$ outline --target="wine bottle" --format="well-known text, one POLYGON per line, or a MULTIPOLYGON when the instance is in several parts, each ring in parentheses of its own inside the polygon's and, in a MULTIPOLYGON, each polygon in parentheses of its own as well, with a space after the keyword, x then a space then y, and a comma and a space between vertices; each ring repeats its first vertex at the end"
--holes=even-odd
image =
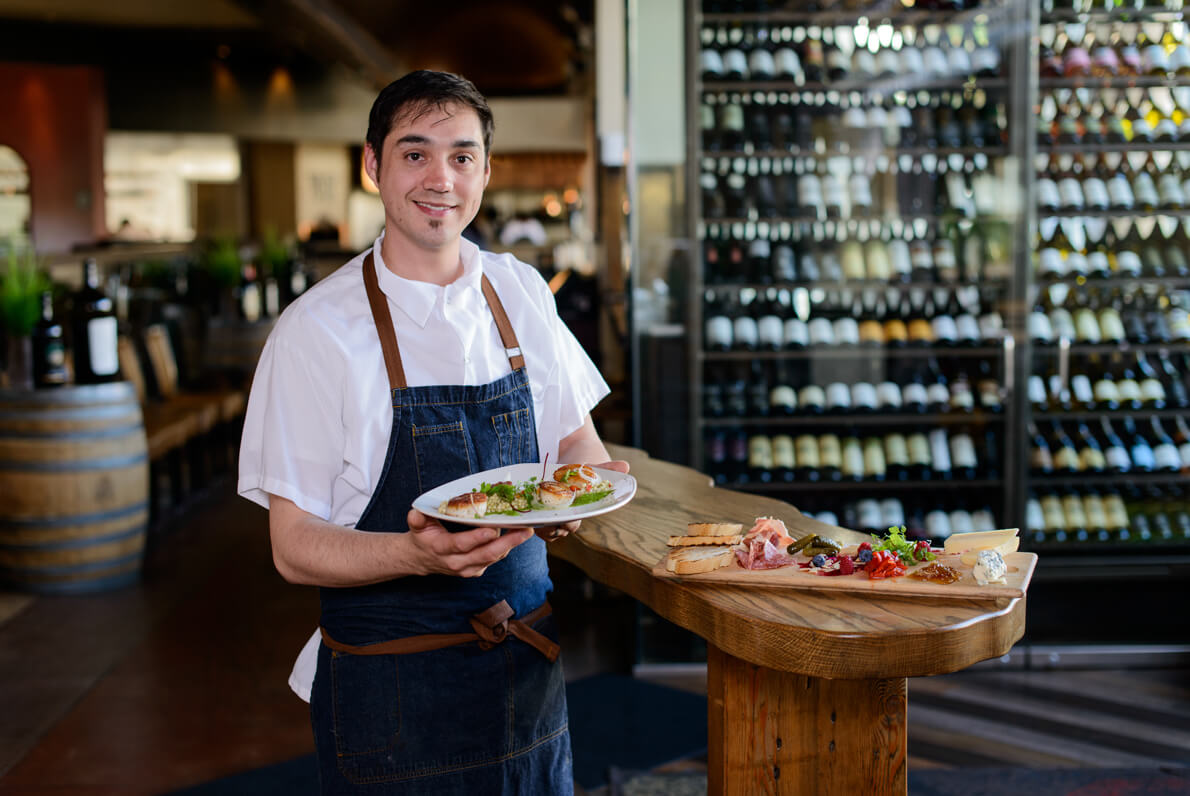
POLYGON ((801 434, 795 438, 795 481, 804 481, 815 482, 821 479, 818 439, 812 434, 801 434))
POLYGON ((1128 442, 1130 458, 1133 472, 1150 473, 1156 468, 1156 462, 1153 449, 1148 440, 1137 430, 1135 422, 1130 415, 1123 419, 1124 437, 1128 442))
POLYGON ((932 472, 932 451, 929 439, 925 431, 918 428, 908 435, 906 441, 909 464, 908 472, 911 480, 929 480, 932 472))
POLYGON ((728 351, 732 348, 733 338, 733 329, 732 320, 728 313, 726 304, 713 290, 708 290, 704 295, 704 305, 706 309, 705 334, 705 345, 708 350, 718 352, 728 351))
POLYGON ((1176 473, 1182 470, 1184 464, 1181 458, 1179 450, 1173 439, 1163 428, 1159 417, 1153 416, 1150 421, 1151 436, 1155 471, 1161 473, 1176 473))
POLYGON ((792 437, 786 434, 779 434, 772 437, 773 480, 784 483, 794 482, 796 467, 795 446, 792 437))
POLYGON ((910 467, 907 440, 900 432, 890 432, 884 436, 883 443, 887 477, 889 480, 900 481, 906 480, 910 473, 910 467))
POLYGON ((930 430, 928 434, 931 462, 931 477, 947 481, 953 477, 953 469, 951 457, 948 432, 943 428, 935 428, 930 430))
POLYGON ((952 468, 955 477, 970 480, 975 479, 979 469, 979 464, 973 439, 969 427, 961 426, 958 430, 949 440, 949 445, 952 468))
POLYGON ((1054 463, 1049 444, 1044 436, 1040 432, 1034 423, 1030 421, 1027 426, 1027 431, 1032 442, 1032 447, 1030 453, 1030 472, 1033 477, 1043 477, 1052 475, 1054 471, 1054 463))
POLYGON ((818 440, 819 470, 823 479, 830 481, 837 481, 841 480, 842 456, 842 449, 841 442, 837 434, 829 432, 819 435, 818 440))
POLYGON ((772 481, 772 472, 774 467, 772 441, 767 435, 755 434, 748 438, 748 468, 750 481, 754 483, 768 483, 772 481))
POLYGON ((44 291, 40 297, 41 313, 31 332, 32 350, 32 381, 34 388, 39 389, 62 386, 68 382, 63 328, 54 317, 52 292, 44 291))
POLYGON ((779 361, 776 366, 774 379, 769 394, 769 414, 775 416, 782 416, 786 417, 794 415, 797 410, 797 399, 790 375, 788 363, 784 361, 779 361))
POLYGON ((74 352, 74 379, 77 384, 94 384, 115 381, 119 376, 118 343, 118 323, 113 303, 100 289, 100 278, 98 264, 93 258, 86 258, 83 267, 84 276, 82 288, 75 294, 72 315, 72 340, 74 352))

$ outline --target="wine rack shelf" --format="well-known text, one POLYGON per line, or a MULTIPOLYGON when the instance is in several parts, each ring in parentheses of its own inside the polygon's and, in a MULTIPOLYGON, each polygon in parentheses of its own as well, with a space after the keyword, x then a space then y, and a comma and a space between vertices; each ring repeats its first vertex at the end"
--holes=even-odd
MULTIPOLYGON (((732 81, 708 81, 702 84, 702 93, 731 92, 789 92, 791 102, 796 102, 798 94, 836 93, 841 94, 889 95, 897 92, 920 91, 1002 91, 1009 88, 1008 80, 1002 78, 934 79, 924 78, 918 74, 866 80, 844 80, 832 83, 817 83, 773 80, 769 81, 744 80, 732 81)), ((1190 79, 1184 83, 1190 86, 1190 79)))
POLYGON ((1163 87, 1170 88, 1190 86, 1190 77, 1184 76, 1171 77, 1153 76, 1132 76, 1128 77, 1102 78, 1089 77, 1079 78, 1040 78, 1038 87, 1043 91, 1067 89, 1106 89, 1153 88, 1163 87))
MULTIPOLYGON (((956 215, 941 216, 934 214, 875 214, 867 216, 822 217, 800 216, 775 216, 750 218, 705 216, 704 221, 709 224, 729 225, 755 223, 803 225, 805 224, 858 222, 862 223, 877 222, 884 223, 924 221, 932 226, 943 222, 959 221, 984 222, 1006 222, 1010 220, 1002 216, 985 215, 968 218, 956 215)), ((1190 210, 1176 212, 1190 215, 1190 210)), ((1070 215, 1089 215, 1089 213, 1074 213, 1070 215)), ((1141 215, 1138 212, 1131 215, 1141 215)))
MULTIPOLYGON (((775 281, 766 283, 756 282, 707 282, 706 287, 713 290, 738 290, 751 289, 755 290, 804 288, 810 290, 833 290, 848 289, 852 290, 889 289, 902 290, 929 289, 955 289, 962 285, 957 282, 948 282, 935 280, 927 281, 920 280, 904 282, 885 280, 836 280, 834 281, 775 281)), ((981 280, 981 286, 1000 290, 1008 286, 1006 280, 981 280)))
POLYGON ((939 347, 917 348, 913 347, 895 348, 852 346, 838 346, 779 351, 743 351, 703 352, 703 359, 709 362, 721 361, 728 362, 737 361, 797 359, 836 358, 881 358, 975 357, 992 357, 1001 355, 1004 349, 1000 347, 939 347))
POLYGON ((1088 153, 1133 152, 1167 152, 1190 151, 1190 141, 1178 141, 1174 142, 1139 142, 1117 143, 1093 143, 1038 145, 1039 154, 1074 154, 1079 155, 1088 153))
POLYGON ((1030 477, 1033 484, 1039 488, 1046 486, 1073 487, 1120 486, 1132 485, 1145 486, 1186 486, 1190 481, 1190 474, 1183 473, 1169 474, 1150 474, 1122 473, 1120 474, 1061 476, 1054 475, 1048 476, 1032 474, 1030 477))
POLYGON ((1048 411, 1042 412, 1034 411, 1032 415, 1038 421, 1050 421, 1055 420, 1063 422, 1096 421, 1105 418, 1110 420, 1116 418, 1131 417, 1137 420, 1148 420, 1152 418, 1165 419, 1174 419, 1178 417, 1190 417, 1190 408, 1181 409, 1143 410, 1124 409, 1058 412, 1048 411))
MULTIPOLYGON (((956 147, 876 147, 870 148, 861 146, 848 151, 832 150, 821 152, 816 149, 771 149, 743 151, 709 150, 702 154, 701 158, 722 161, 793 158, 800 159, 826 160, 843 157, 850 158, 873 159, 882 157, 895 158, 901 156, 920 157, 927 154, 935 155, 941 158, 953 156, 971 157, 977 155, 985 155, 990 158, 1004 157, 1008 151, 1002 147, 978 147, 974 146, 956 147)), ((1190 143, 1186 143, 1183 148, 1190 149, 1190 143)))
POLYGON ((1086 209, 1065 211, 1039 210, 1039 218, 1059 218, 1078 217, 1101 218, 1135 218, 1155 216, 1185 217, 1190 216, 1190 208, 1161 208, 1148 210, 1139 209, 1129 210, 1096 210, 1086 209))
POLYGON ((980 15, 1003 13, 1004 9, 996 6, 986 6, 964 12, 938 11, 903 7, 896 3, 878 2, 867 8, 851 9, 831 9, 816 11, 789 9, 773 9, 766 11, 736 12, 703 12, 700 17, 704 23, 732 23, 814 25, 853 25, 858 17, 865 17, 873 26, 885 22, 895 25, 918 26, 945 24, 961 24, 980 15))
POLYGON ((1113 277, 1101 278, 1071 277, 1059 279, 1040 279, 1036 282, 1037 286, 1042 288, 1058 284, 1073 285, 1102 286, 1106 287, 1145 284, 1161 285, 1173 289, 1185 289, 1190 288, 1190 278, 1182 277, 1141 277, 1113 277))
POLYGON ((995 489, 1002 488, 1004 483, 1002 479, 957 479, 914 481, 906 480, 822 481, 769 482, 765 483, 752 482, 719 484, 720 487, 750 492, 767 493, 820 491, 833 492, 845 492, 859 490, 869 492, 882 491, 919 490, 938 489, 944 487, 961 487, 965 489, 995 489))
POLYGON ((1003 423, 1004 414, 983 412, 961 413, 873 413, 825 413, 817 415, 808 415, 781 417, 704 417, 700 422, 707 428, 731 428, 745 426, 752 428, 850 427, 915 426, 960 425, 979 426, 994 423, 1003 423))
POLYGON ((1174 22, 1183 21, 1184 11, 1149 6, 1141 9, 1110 11, 1106 10, 1084 11, 1072 10, 1053 11, 1042 15, 1041 20, 1042 24, 1064 22, 1103 23, 1144 21, 1157 22, 1174 22))
MULTIPOLYGON (((1073 344, 1068 347, 1070 355, 1095 354, 1109 354, 1119 352, 1125 354, 1138 352, 1143 353, 1158 353, 1162 351, 1178 351, 1190 349, 1190 341, 1179 342, 1136 344, 1126 342, 1118 344, 1073 344)), ((1056 345, 1033 345, 1033 352, 1039 355, 1058 356, 1062 348, 1056 345)))

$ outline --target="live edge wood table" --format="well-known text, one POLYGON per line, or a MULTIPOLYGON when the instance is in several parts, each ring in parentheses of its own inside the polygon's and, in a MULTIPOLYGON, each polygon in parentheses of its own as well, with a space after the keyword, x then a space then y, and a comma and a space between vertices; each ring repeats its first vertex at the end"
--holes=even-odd
MULTIPOLYGON (((907 794, 907 678, 952 672, 1007 652, 1025 631, 1025 598, 978 600, 915 598, 829 591, 696 585, 653 577, 651 571, 665 553, 667 536, 684 532, 687 522, 732 521, 747 523, 759 516, 789 517, 798 511, 782 501, 713 487, 708 477, 691 469, 653 459, 637 449, 609 446, 613 457, 627 460, 638 483, 637 497, 624 508, 584 522, 579 532, 550 544, 550 552, 580 567, 593 579, 628 593, 667 619, 705 638, 708 643, 708 789, 710 794, 907 794)), ((840 541, 855 542, 866 538, 855 534, 840 541)))

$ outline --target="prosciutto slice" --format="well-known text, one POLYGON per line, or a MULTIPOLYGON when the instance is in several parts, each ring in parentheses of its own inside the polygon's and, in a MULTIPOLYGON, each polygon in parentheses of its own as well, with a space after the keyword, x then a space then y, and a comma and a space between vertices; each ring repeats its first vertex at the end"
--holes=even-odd
POLYGON ((773 518, 758 518, 755 524, 735 550, 737 561, 742 568, 753 570, 773 569, 791 565, 796 560, 786 552, 787 546, 794 541, 781 520, 773 518))

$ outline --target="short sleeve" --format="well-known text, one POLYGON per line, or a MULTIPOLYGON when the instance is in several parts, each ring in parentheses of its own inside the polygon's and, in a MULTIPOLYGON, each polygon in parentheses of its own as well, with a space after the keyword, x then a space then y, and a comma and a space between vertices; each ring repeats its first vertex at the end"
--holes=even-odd
POLYGON ((301 323, 279 324, 264 347, 253 382, 246 411, 239 459, 238 494, 267 508, 270 494, 292 500, 300 509, 327 520, 331 515, 333 485, 342 470, 344 442, 342 380, 334 375, 333 358, 319 356, 317 345, 298 341, 317 339, 317 335, 300 335, 301 323))

